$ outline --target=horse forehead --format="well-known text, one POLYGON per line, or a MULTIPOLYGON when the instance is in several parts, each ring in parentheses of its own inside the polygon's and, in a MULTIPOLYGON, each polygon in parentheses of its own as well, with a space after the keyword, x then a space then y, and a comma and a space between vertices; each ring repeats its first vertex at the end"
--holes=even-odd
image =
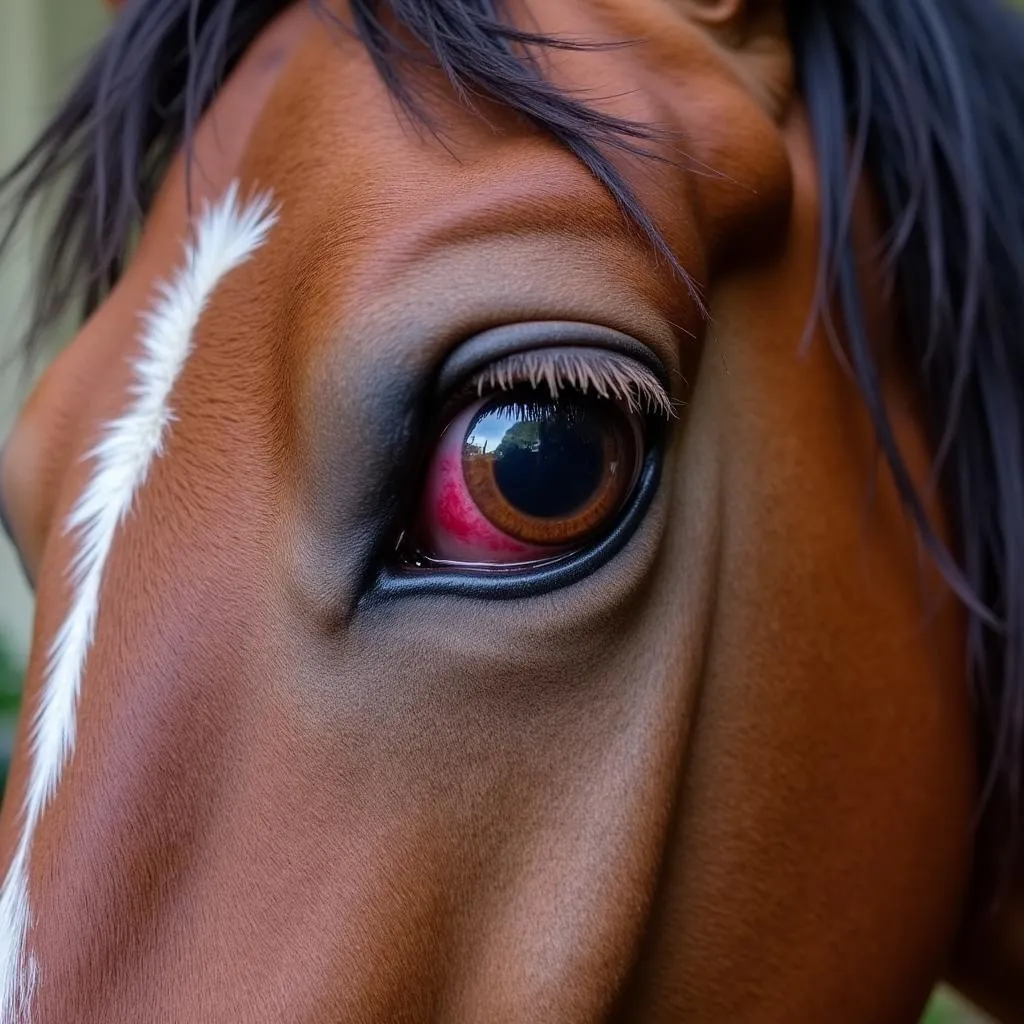
MULTIPOLYGON (((741 0, 513 0, 505 6, 508 21, 526 30, 582 45, 542 48, 541 71, 550 82, 598 110, 673 131, 681 129, 691 145, 715 138, 755 115, 755 105, 773 121, 781 120, 794 87, 792 55, 782 4, 768 0, 749 6, 741 0)), ((338 129, 351 129, 356 113, 373 110, 378 125, 393 119, 397 108, 356 32, 336 32, 321 24, 306 36, 304 52, 293 57, 302 70, 300 93, 321 93, 338 129), (329 86, 341 78, 348 84, 345 92, 329 86)), ((433 61, 399 61, 396 67, 420 106, 433 110, 445 134, 460 122, 500 119, 501 95, 494 107, 476 91, 471 105, 458 102, 434 110, 440 95, 455 96, 441 73, 425 70, 433 61)), ((334 4, 343 24, 349 24, 348 4, 334 4)), ((483 123, 480 131, 494 144, 493 124, 483 123)), ((328 140, 306 139, 306 149, 314 149, 328 140)))
MULTIPOLYGON (((402 68, 408 88, 442 128, 440 141, 425 128, 411 130, 358 38, 328 31, 309 33, 260 117, 242 164, 242 179, 272 184, 282 203, 284 228, 306 216, 308 231, 346 238, 345 258, 371 242, 385 256, 395 248, 386 232, 421 219, 468 223, 475 205, 518 207, 528 192, 536 198, 522 220, 539 224, 546 216, 553 235, 565 234, 580 214, 590 223, 617 220, 624 241, 630 236, 612 200, 575 157, 552 139, 532 132, 501 101, 474 97, 473 107, 459 103, 443 78, 410 62, 402 68)), ((619 152, 620 165, 640 201, 687 265, 695 232, 707 243, 742 226, 747 237, 765 225, 750 221, 764 209, 777 227, 791 188, 789 159, 775 115, 749 80, 754 71, 740 72, 742 47, 721 44, 717 28, 662 0, 624 3, 607 0, 556 0, 529 8, 513 4, 509 19, 541 32, 577 40, 614 43, 638 38, 637 45, 571 51, 551 49, 544 52, 544 74, 554 84, 603 112, 654 127, 655 136, 641 144, 655 159, 619 152)))

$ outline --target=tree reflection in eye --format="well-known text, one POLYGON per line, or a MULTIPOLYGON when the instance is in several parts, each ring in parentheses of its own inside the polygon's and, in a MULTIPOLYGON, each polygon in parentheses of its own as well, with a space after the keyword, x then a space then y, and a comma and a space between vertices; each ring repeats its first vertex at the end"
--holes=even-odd
POLYGON ((487 402, 473 421, 463 443, 462 470, 466 486, 480 513, 498 529, 525 543, 560 547, 584 541, 619 511, 639 471, 643 455, 643 428, 638 414, 628 412, 612 400, 565 392, 555 399, 535 398, 513 399, 500 396, 487 402), (487 449, 487 433, 499 439, 497 444, 487 449))

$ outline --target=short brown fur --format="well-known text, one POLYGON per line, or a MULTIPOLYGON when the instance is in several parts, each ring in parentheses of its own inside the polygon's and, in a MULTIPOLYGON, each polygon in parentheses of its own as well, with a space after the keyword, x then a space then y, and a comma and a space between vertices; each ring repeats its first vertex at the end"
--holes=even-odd
MULTIPOLYGON (((628 179, 707 296, 714 331, 573 157, 488 106, 503 135, 453 101, 445 113, 448 149, 403 125, 359 42, 332 34, 300 4, 272 23, 227 82, 197 132, 195 198, 216 198, 231 180, 272 189, 283 214, 268 246, 217 290, 174 398, 179 419, 115 547, 80 706, 78 747, 37 837, 32 865, 41 977, 37 1022, 597 1021, 912 1022, 949 962, 966 908, 977 781, 959 607, 926 562, 883 465, 860 397, 821 334, 797 351, 815 295, 818 204, 814 157, 778 9, 771 4, 548 0, 529 9, 540 31, 647 42, 621 50, 551 55, 556 83, 586 88, 617 113, 677 130, 692 164, 621 159, 628 179), (523 320, 576 320, 628 331, 668 365, 680 408, 656 501, 634 540, 595 576, 541 599, 507 603, 420 598, 388 605, 360 603, 359 538, 382 459, 380 380, 422 378, 460 338, 495 324, 523 320), (751 259, 744 240, 767 239, 751 259)), ((125 278, 43 377, 5 450, 1 482, 19 546, 38 585, 38 609, 26 700, 36 699, 47 642, 67 608, 63 574, 71 544, 58 527, 87 479, 81 455, 124 404, 138 313, 177 263, 187 222, 183 157, 172 166, 125 278)), ((923 483, 930 459, 911 387, 891 368, 885 388, 905 454, 923 483)), ((10 856, 26 769, 24 723, 0 827, 0 850, 10 856)), ((873 335, 885 347, 896 328, 866 274, 873 335)), ((881 230, 866 192, 859 211, 862 252, 873 252, 881 230)), ((1024 1000, 999 1006, 1007 1022, 1024 1017, 1024 1000)))

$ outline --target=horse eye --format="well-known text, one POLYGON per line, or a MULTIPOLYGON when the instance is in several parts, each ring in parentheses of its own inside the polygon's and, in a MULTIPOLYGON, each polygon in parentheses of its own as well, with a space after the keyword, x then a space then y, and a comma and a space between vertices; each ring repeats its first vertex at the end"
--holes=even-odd
POLYGON ((418 519, 410 533, 410 561, 424 568, 434 564, 482 569, 534 566, 575 552, 613 525, 636 485, 644 457, 645 435, 643 415, 616 400, 566 389, 553 398, 525 387, 476 401, 453 419, 442 435, 427 471, 418 519))

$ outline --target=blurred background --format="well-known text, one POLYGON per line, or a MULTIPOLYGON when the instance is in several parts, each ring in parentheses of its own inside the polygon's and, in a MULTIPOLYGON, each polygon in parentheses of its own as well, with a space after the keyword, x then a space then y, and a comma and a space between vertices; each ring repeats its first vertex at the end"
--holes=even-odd
MULTIPOLYGON (((28 145, 73 80, 91 46, 103 32, 108 17, 100 0, 0 0, 0 170, 7 169, 28 145)), ((32 620, 32 596, 24 581, 16 557, 5 537, 0 534, 0 791, 4 780, 14 732, 21 678, 30 640, 32 620)), ((4 438, 19 407, 43 365, 27 367, 15 356, 14 347, 29 296, 33 242, 30 231, 20 242, 15 256, 0 266, 0 439, 4 438)), ((938 991, 921 1024, 983 1024, 986 1020, 958 1001, 950 992, 938 991)), ((55 352, 66 340, 72 324, 51 339, 49 353, 55 352)))

